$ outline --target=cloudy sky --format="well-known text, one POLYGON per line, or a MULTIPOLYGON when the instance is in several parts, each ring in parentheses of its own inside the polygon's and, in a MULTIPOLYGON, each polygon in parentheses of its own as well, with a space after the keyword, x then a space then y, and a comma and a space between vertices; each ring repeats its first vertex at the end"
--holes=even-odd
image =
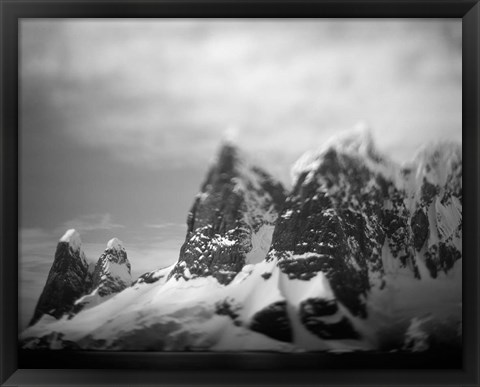
POLYGON ((461 20, 327 20, 191 20, 145 19, 139 20, 23 19, 20 30, 20 122, 20 193, 20 326, 24 327, 30 318, 51 266, 57 241, 69 227, 80 231, 87 258, 96 262, 110 238, 115 236, 124 241, 134 276, 176 261, 186 230, 186 215, 224 134, 235 132, 239 146, 289 187, 289 167, 303 152, 320 146, 328 138, 361 122, 368 124, 380 149, 399 161, 411 158, 419 145, 442 137, 461 141, 461 20))

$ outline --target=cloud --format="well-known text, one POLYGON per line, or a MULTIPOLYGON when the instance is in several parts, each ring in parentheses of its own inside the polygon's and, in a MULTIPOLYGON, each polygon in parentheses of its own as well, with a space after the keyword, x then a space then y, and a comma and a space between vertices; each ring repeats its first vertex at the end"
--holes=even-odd
POLYGON ((161 241, 145 244, 130 243, 127 247, 127 253, 132 266, 132 277, 135 278, 147 272, 168 266, 174 263, 178 260, 180 250, 183 240, 175 240, 171 240, 161 241))
POLYGON ((153 223, 145 224, 145 227, 151 229, 166 231, 171 234, 178 235, 179 233, 184 236, 187 231, 187 227, 186 223, 178 223, 167 222, 163 223, 153 223))
POLYGON ((125 226, 113 222, 111 214, 107 213, 103 214, 91 214, 79 216, 80 217, 65 222, 62 226, 57 229, 59 233, 68 229, 74 228, 81 233, 82 232, 92 231, 99 230, 110 230, 116 228, 122 228, 125 226))
POLYGON ((19 249, 20 253, 19 258, 19 266, 24 267, 30 267, 30 268, 45 264, 50 265, 53 261, 53 254, 59 238, 52 238, 52 233, 40 228, 26 228, 19 231, 19 249))
POLYGON ((300 21, 104 21, 27 21, 22 23, 22 76, 24 92, 40 86, 45 88, 46 111, 57 116, 66 135, 79 144, 100 149, 116 160, 151 168, 167 168, 198 165, 209 161, 226 128, 233 125, 240 128, 237 138, 240 145, 261 158, 273 169, 284 170, 304 151, 320 144, 339 129, 347 129, 363 118, 369 121, 380 146, 397 158, 409 157, 420 143, 439 136, 461 138, 461 51, 451 49, 459 45, 461 21, 300 21))
POLYGON ((186 229, 186 225, 182 223, 177 223, 165 222, 167 223, 150 224, 146 224, 145 227, 150 228, 158 229, 162 229, 177 228, 186 229))

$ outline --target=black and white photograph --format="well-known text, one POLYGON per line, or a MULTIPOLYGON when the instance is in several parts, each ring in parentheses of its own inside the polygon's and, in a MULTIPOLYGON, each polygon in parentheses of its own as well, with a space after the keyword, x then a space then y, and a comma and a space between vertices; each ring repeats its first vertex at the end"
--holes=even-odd
POLYGON ((445 353, 461 365, 462 340, 462 19, 100 19, 24 18, 19 25, 19 121, 18 342, 21 349, 31 351, 267 352, 295 354, 317 352, 332 354, 370 353, 411 355, 445 353))

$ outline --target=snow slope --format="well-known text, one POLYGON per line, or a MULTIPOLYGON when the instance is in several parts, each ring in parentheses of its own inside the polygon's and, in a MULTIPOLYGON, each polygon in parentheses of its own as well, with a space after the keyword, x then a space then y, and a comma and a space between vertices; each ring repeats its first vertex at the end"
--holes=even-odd
POLYGON ((92 282, 90 291, 75 302, 73 309, 70 314, 70 317, 83 309, 87 309, 100 304, 127 287, 131 285, 132 281, 131 274, 131 267, 127 257, 127 254, 122 242, 116 238, 112 238, 107 244, 105 251, 98 260, 92 275, 92 282))

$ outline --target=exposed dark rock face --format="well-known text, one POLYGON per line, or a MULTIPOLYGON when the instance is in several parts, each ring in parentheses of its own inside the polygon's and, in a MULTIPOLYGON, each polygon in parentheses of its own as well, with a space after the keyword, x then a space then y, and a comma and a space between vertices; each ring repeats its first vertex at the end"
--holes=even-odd
MULTIPOLYGON (((416 265, 414 256, 415 252, 414 249, 415 243, 410 228, 412 224, 410 220, 410 213, 405 204, 405 198, 406 194, 404 190, 396 187, 393 182, 380 176, 379 178, 386 189, 383 192, 385 200, 385 204, 383 212, 383 221, 386 234, 386 239, 387 245, 394 259, 399 260, 401 267, 410 267, 416 277, 418 277, 418 269, 416 265)), ((425 230, 420 229, 419 232, 425 233, 425 230)), ((419 222, 419 226, 425 226, 425 225, 419 222)))
POLYGON ((428 218, 422 209, 416 211, 411 220, 411 227, 413 234, 413 240, 414 246, 417 251, 420 251, 428 237, 429 233, 429 227, 428 218))
POLYGON ((108 242, 107 247, 104 252, 100 257, 93 272, 91 285, 88 290, 88 294, 76 300, 75 304, 69 314, 69 319, 78 313, 88 305, 93 305, 103 302, 102 298, 120 292, 132 284, 131 274, 131 266, 128 260, 126 252, 121 242, 116 237, 108 242))
POLYGON ((98 294, 102 297, 119 292, 131 285, 131 266, 128 260, 126 251, 116 238, 114 238, 109 243, 106 249, 97 262, 93 275, 92 290, 98 289, 98 294))
POLYGON ((58 319, 72 308, 74 302, 88 291, 91 284, 91 275, 88 270, 88 265, 83 252, 80 246, 80 240, 78 234, 75 230, 70 230, 59 242, 56 249, 54 262, 50 270, 47 280, 36 307, 30 325, 35 324, 44 314, 48 314, 58 319))
POLYGON ((230 317, 236 326, 242 325, 240 318, 239 312, 242 307, 240 305, 236 304, 234 299, 226 299, 215 304, 215 314, 222 315, 230 317))
POLYGON ((317 298, 310 298, 303 301, 300 306, 300 314, 303 316, 310 316, 319 317, 332 316, 338 312, 338 306, 336 300, 328 300, 317 298))
POLYGON ((327 278, 337 300, 347 307, 354 316, 367 317, 365 300, 373 287, 383 288, 385 284, 385 260, 390 261, 387 266, 403 269, 417 279, 421 278, 417 260, 424 262, 432 277, 436 277, 439 271, 447 272, 461 256, 461 150, 452 146, 440 146, 429 153, 422 154, 410 168, 399 169, 376 152, 370 138, 348 139, 347 144, 336 144, 310 159, 302 160, 296 171, 296 182, 292 191, 286 200, 281 214, 277 222, 267 260, 277 259, 279 268, 291 279, 308 281, 322 271, 327 278))
POLYGON ((287 309, 287 303, 284 301, 278 301, 259 311, 253 317, 250 325, 250 329, 263 334, 274 339, 286 342, 292 342, 293 336, 287 309))
POLYGON ((61 333, 53 332, 49 334, 35 339, 27 340, 22 344, 22 348, 27 349, 37 349, 76 350, 81 350, 80 346, 75 342, 63 339, 63 334, 61 333))
POLYGON ((200 276, 214 276, 221 284, 228 284, 246 263, 246 255, 252 248, 252 234, 258 231, 262 225, 274 223, 282 206, 285 196, 283 187, 265 172, 256 166, 251 166, 239 155, 239 151, 232 145, 227 144, 222 147, 216 163, 210 170, 200 192, 196 198, 187 220, 188 229, 185 242, 181 249, 178 262, 170 274, 171 277, 188 279, 200 276))
POLYGON ((411 221, 414 244, 417 251, 425 249, 424 258, 425 264, 431 277, 436 278, 440 272, 447 273, 462 256, 461 248, 462 230, 462 160, 460 148, 440 146, 425 153, 422 162, 424 176, 420 189, 420 199, 415 204, 415 211, 411 221))
POLYGON ((311 298, 304 301, 300 304, 299 315, 301 321, 310 332, 322 339, 327 340, 359 339, 360 335, 355 330, 350 322, 347 318, 340 316, 337 322, 329 322, 322 320, 322 318, 335 315, 338 311, 338 307, 335 300, 325 300, 317 298, 311 298))
POLYGON ((145 273, 139 277, 136 281, 133 282, 131 286, 134 286, 138 284, 151 284, 156 282, 161 281, 165 282, 170 272, 169 267, 160 269, 145 273))
POLYGON ((132 286, 143 283, 150 284, 154 283, 160 280, 162 278, 155 276, 155 272, 149 272, 139 276, 139 278, 132 283, 132 286))
POLYGON ((438 274, 441 272, 447 273, 453 266, 456 261, 462 258, 461 252, 454 246, 443 242, 439 242, 438 244, 435 244, 429 247, 425 254, 425 263, 430 273, 433 278, 437 278, 438 274))
POLYGON ((330 149, 324 156, 316 169, 300 174, 293 190, 287 200, 274 232, 269 259, 278 258, 281 270, 291 278, 308 280, 320 271, 325 273, 338 299, 348 307, 355 315, 366 316, 366 309, 362 300, 370 288, 369 272, 381 277, 383 270, 381 255, 382 247, 385 240, 385 231, 383 225, 383 191, 377 174, 371 171, 363 161, 359 158, 330 149))

